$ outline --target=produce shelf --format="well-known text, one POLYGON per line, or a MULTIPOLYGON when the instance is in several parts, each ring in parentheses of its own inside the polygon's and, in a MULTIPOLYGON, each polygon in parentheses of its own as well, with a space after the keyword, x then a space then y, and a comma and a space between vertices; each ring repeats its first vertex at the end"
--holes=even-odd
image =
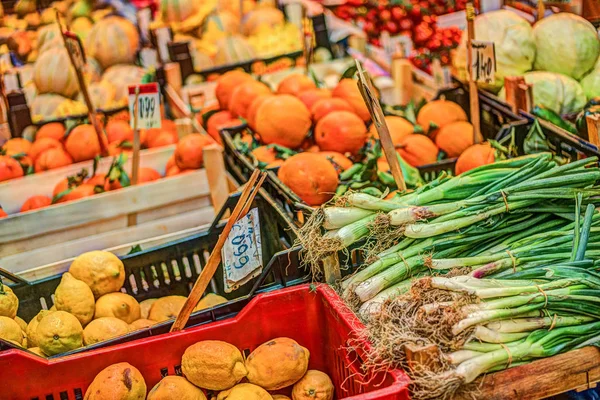
POLYGON ((369 346, 357 338, 357 331, 363 326, 331 288, 325 285, 314 286, 307 284, 262 294, 249 301, 238 315, 228 319, 166 335, 162 335, 55 360, 45 360, 34 355, 17 350, 4 351, 0 356, 0 381, 14 383, 4 388, 2 395, 7 398, 59 400, 81 399, 96 374, 109 365, 120 362, 128 362, 140 370, 145 379, 148 388, 152 388, 163 376, 177 374, 181 375, 181 357, 187 347, 201 340, 221 340, 232 344, 240 349, 246 356, 260 344, 278 337, 289 337, 310 350, 309 368, 321 370, 330 376, 334 384, 337 399, 355 400, 362 399, 408 400, 408 378, 402 371, 394 370, 374 373, 362 371, 364 352, 369 346))
MULTIPOLYGON (((170 295, 178 295, 187 296, 205 265, 210 252, 216 243, 225 223, 220 221, 226 212, 233 210, 239 194, 233 194, 228 200, 207 231, 154 248, 122 257, 126 278, 123 290, 140 301, 170 295)), ((225 293, 222 265, 218 269, 207 291, 218 294, 231 301, 211 309, 197 312, 191 317, 188 326, 205 323, 224 318, 240 311, 244 303, 239 299, 248 299, 257 293, 306 282, 309 278, 295 258, 282 250, 288 249, 296 237, 290 220, 267 195, 255 198, 254 206, 258 208, 261 228, 263 263, 263 274, 231 293, 225 293)), ((9 284, 19 299, 18 315, 28 322, 41 310, 50 308, 53 304, 53 294, 60 282, 62 273, 32 282, 27 282, 4 271, 0 271, 0 275, 6 276, 4 282, 9 284)), ((173 321, 167 321, 147 329, 134 332, 124 336, 75 350, 70 353, 77 353, 100 347, 104 347, 168 332, 173 321)), ((10 343, 0 340, 0 349, 14 348, 10 343)))

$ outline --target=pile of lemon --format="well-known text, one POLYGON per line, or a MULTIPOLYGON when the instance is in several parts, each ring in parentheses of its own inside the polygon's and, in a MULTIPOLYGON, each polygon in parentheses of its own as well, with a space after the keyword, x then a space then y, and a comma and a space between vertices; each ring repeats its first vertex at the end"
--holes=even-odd
MULTIPOLYGON (((43 356, 52 356, 127 334, 133 331, 146 328, 177 316, 186 300, 184 296, 168 296, 157 299, 147 299, 140 303, 132 296, 121 291, 125 278, 125 270, 122 261, 112 253, 104 251, 91 251, 78 256, 71 265, 68 272, 64 273, 54 295, 54 305, 48 310, 42 310, 28 323, 17 316, 19 302, 17 297, 8 286, 0 284, 0 338, 21 346, 36 354, 43 356)), ((195 310, 206 308, 226 302, 223 297, 210 293, 200 301, 195 310)))

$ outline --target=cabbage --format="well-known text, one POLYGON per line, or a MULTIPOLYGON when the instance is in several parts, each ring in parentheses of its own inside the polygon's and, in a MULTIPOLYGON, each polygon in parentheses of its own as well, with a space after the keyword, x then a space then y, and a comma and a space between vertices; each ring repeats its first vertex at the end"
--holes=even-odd
POLYGON ((559 13, 543 19, 535 24, 533 31, 537 50, 534 66, 534 70, 540 70, 561 73, 579 80, 594 67, 600 53, 600 41, 593 25, 582 17, 569 13, 559 13))
MULTIPOLYGON (((542 106, 562 115, 567 114, 581 110, 586 105, 586 97, 580 84, 574 79, 562 74, 540 71, 525 73, 524 78, 526 82, 533 85, 533 100, 534 104, 542 106)), ((503 99, 506 97, 504 87, 498 95, 503 99)))
POLYGON ((580 82, 584 92, 588 100, 594 97, 600 96, 600 69, 595 69, 584 77, 580 82))
MULTIPOLYGON (((533 31, 528 21, 514 13, 506 10, 498 10, 478 15, 475 21, 475 39, 485 41, 493 41, 495 45, 496 62, 497 66, 496 81, 491 89, 498 89, 503 86, 505 76, 511 76, 520 75, 532 69, 535 53, 535 44, 533 36, 533 31)), ((459 76, 466 81, 466 45, 467 37, 466 30, 463 35, 454 60, 454 64, 458 70, 459 76)))

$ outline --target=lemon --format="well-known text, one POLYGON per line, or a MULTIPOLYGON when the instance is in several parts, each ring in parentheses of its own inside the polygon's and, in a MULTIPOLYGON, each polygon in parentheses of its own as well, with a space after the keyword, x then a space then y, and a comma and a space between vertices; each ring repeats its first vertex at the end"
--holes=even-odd
POLYGON ((150 309, 148 319, 150 319, 159 322, 165 321, 171 319, 176 318, 181 310, 186 300, 186 297, 175 295, 170 296, 166 296, 159 299, 153 303, 150 309))
POLYGON ((195 311, 213 307, 220 304, 226 303, 228 300, 223 297, 213 293, 209 293, 200 300, 194 310, 195 311))
POLYGON ((76 349, 83 346, 83 329, 78 319, 73 315, 64 311, 56 311, 48 314, 42 318, 37 327, 36 332, 37 345, 44 353, 50 356, 76 349))
POLYGON ((129 327, 131 331, 133 331, 147 328, 156 324, 157 324, 157 322, 152 320, 146 319, 138 319, 130 324, 129 327))
POLYGON ((114 317, 122 320, 129 324, 139 319, 141 315, 140 306, 135 298, 127 294, 119 292, 112 293, 109 293, 102 296, 97 300, 95 307, 95 318, 108 317, 114 317))
POLYGON ((94 320, 87 325, 83 332, 83 339, 85 346, 89 345, 124 335, 130 332, 129 325, 120 319, 112 317, 103 317, 94 320))
POLYGON ((141 318, 144 319, 148 319, 151 306, 159 299, 153 298, 150 299, 147 299, 140 302, 140 308, 141 318))
POLYGON ((47 355, 43 353, 39 347, 32 347, 27 350, 33 353, 42 357, 47 357, 47 355))
POLYGON ((142 400, 146 398, 146 391, 147 389, 145 381, 140 371, 129 363, 124 362, 116 364, 113 364, 107 367, 96 376, 86 391, 84 398, 86 400, 142 400))
POLYGON ((94 306, 95 308, 94 296, 89 286, 84 282, 73 277, 73 275, 68 272, 62 275, 61 281, 55 292, 55 305, 57 310, 71 313, 78 319, 82 326, 87 325, 92 319, 94 315, 94 306))
POLYGON ((220 392, 217 397, 217 400, 273 400, 272 396, 264 389, 259 386, 253 384, 247 383, 243 383, 235 386, 228 390, 220 392))
POLYGON ((166 399, 189 400, 206 400, 206 397, 202 391, 184 378, 184 377, 173 375, 171 376, 166 376, 152 388, 148 395, 147 400, 161 400, 166 399))
POLYGON ((17 297, 9 287, 0 283, 0 316, 3 316, 11 318, 15 318, 18 308, 19 302, 17 297))
POLYGON ((4 316, 0 316, 0 338, 9 341, 13 342, 21 346, 23 341, 24 336, 22 331, 18 323, 14 319, 4 316))
POLYGON ((37 327, 42 318, 51 313, 55 311, 48 310, 41 310, 29 323, 25 332, 28 339, 28 347, 37 347, 37 327))
POLYGON ((123 284, 125 279, 125 273, 124 266, 121 260, 112 253, 104 251, 92 251, 80 255, 74 260, 69 269, 74 278, 81 280, 89 286, 94 294, 96 299, 105 294, 119 291, 123 284))
POLYGON ((13 318, 19 325, 23 331, 26 331, 27 327, 28 324, 21 318, 17 316, 13 318))
POLYGON ((199 387, 211 390, 224 390, 232 387, 243 378, 247 375, 247 372, 242 355, 238 348, 226 342, 214 340, 205 340, 196 343, 186 349, 182 357, 182 371, 190 382, 199 387))

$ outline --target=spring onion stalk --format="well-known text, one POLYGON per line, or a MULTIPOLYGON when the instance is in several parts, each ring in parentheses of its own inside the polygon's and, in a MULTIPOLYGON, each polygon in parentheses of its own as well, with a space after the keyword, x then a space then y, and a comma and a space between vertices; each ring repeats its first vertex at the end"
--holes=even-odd
POLYGON ((486 342, 491 343, 505 343, 521 339, 528 336, 530 332, 517 332, 513 333, 501 332, 495 331, 484 326, 480 325, 475 328, 473 335, 476 339, 486 342))
POLYGON ((455 365, 460 364, 465 361, 484 354, 484 352, 482 352, 471 350, 466 350, 462 349, 464 350, 459 350, 452 353, 448 354, 446 358, 450 364, 455 365))
POLYGON ((349 194, 347 198, 347 202, 353 207, 361 208, 367 210, 388 212, 398 208, 403 207, 396 203, 363 193, 356 192, 349 194))
POLYGON ((554 316, 552 317, 543 317, 521 318, 506 320, 492 322, 486 325, 487 328, 494 330, 498 332, 508 333, 527 332, 539 329, 555 327, 578 325, 593 321, 595 318, 584 316, 554 316))
POLYGON ((374 221, 376 217, 376 214, 373 214, 366 217, 343 227, 338 230, 337 231, 333 238, 340 241, 340 246, 345 248, 360 240, 365 237, 369 234, 368 224, 374 221))
POLYGON ((420 269, 424 267, 423 257, 415 256, 402 261, 393 265, 380 274, 365 280, 356 286, 354 290, 355 294, 359 297, 362 302, 366 302, 376 296, 379 292, 419 272, 420 269))
POLYGON ((413 279, 405 280, 382 291, 375 297, 363 303, 359 310, 359 313, 364 319, 368 320, 373 315, 379 314, 385 302, 393 298, 404 294, 408 292, 414 280, 424 276, 425 276, 424 272, 414 276, 413 279))
POLYGON ((323 227, 329 230, 338 229, 374 214, 374 212, 360 208, 344 207, 327 207, 323 209, 324 215, 324 220, 323 227))
POLYGON ((582 260, 585 256, 586 249, 588 245, 589 238, 594 210, 594 205, 588 204, 585 215, 581 235, 579 241, 575 259, 577 261, 582 260))

